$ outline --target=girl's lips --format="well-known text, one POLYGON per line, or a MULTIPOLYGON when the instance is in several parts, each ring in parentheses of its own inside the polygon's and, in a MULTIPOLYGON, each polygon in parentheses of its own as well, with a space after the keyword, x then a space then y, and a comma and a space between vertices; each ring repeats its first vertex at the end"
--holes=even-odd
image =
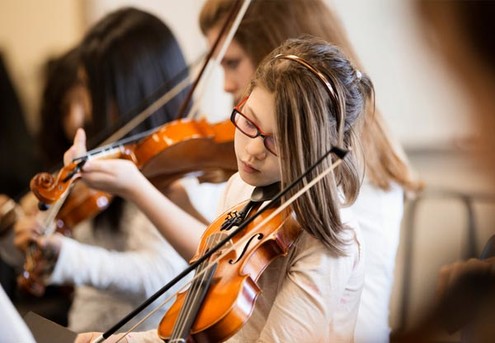
POLYGON ((260 171, 253 167, 249 164, 245 162, 241 161, 241 166, 244 172, 251 174, 257 173, 260 171))

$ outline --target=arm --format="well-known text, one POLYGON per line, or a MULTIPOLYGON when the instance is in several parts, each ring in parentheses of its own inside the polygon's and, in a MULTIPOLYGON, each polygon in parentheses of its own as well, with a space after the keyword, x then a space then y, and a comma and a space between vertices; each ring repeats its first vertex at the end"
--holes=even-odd
MULTIPOLYGON (((90 160, 84 165, 81 177, 90 187, 103 190, 120 196, 136 204, 139 208, 150 220, 174 248, 187 260, 193 256, 199 243, 206 225, 179 207, 151 184, 137 168, 135 164, 127 160, 113 159, 115 160, 90 160)), ((78 156, 85 150, 85 136, 83 130, 78 130, 74 140, 74 145, 66 152, 64 159, 66 163, 71 161, 73 157, 78 156)))
MULTIPOLYGON (((81 243, 66 237, 59 237, 62 241, 59 258, 50 279, 51 282, 61 284, 69 282, 78 285, 89 285, 97 288, 142 295, 146 297, 151 295, 183 270, 188 265, 170 245, 161 236, 148 220, 132 204, 126 204, 123 221, 122 234, 112 233, 108 235, 99 234, 98 239, 104 244, 119 238, 113 235, 125 237, 121 251, 110 250, 100 247, 81 243)), ((87 227, 89 233, 93 232, 91 228, 87 227)))
POLYGON ((199 243, 206 225, 182 209, 152 185, 137 168, 134 163, 126 160, 95 160, 87 162, 82 173, 82 179, 91 187, 119 195, 137 205, 139 209, 143 212, 162 234, 171 245, 187 260, 193 256, 199 243))
POLYGON ((495 274, 495 256, 484 260, 473 258, 466 261, 459 261, 442 267, 439 273, 437 288, 437 292, 441 299, 445 296, 448 290, 462 277, 471 273, 471 275, 485 273, 491 273, 495 274))

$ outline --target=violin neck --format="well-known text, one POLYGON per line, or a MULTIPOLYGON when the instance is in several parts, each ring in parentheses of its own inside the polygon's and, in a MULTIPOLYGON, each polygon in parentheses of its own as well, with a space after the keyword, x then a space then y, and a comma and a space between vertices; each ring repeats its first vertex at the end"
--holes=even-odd
POLYGON ((92 159, 97 158, 97 159, 114 158, 119 158, 125 153, 126 149, 124 145, 122 144, 118 144, 120 145, 115 145, 101 148, 90 152, 86 155, 88 159, 92 159))
POLYGON ((209 268, 206 272, 202 274, 202 277, 195 279, 187 293, 186 299, 175 324, 171 337, 167 342, 172 343, 185 342, 189 336, 193 325, 200 310, 211 283, 212 278, 215 272, 217 265, 210 265, 206 262, 203 262, 198 268, 196 274, 197 274, 205 268, 209 268))

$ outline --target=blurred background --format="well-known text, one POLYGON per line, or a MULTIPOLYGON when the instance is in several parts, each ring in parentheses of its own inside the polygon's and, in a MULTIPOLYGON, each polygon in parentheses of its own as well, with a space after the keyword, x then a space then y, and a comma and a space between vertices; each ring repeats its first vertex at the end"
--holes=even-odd
MULTIPOLYGON (((395 330, 413 325, 432 302, 439 266, 455 260, 479 255, 484 243, 493 232, 495 196, 487 178, 490 174, 473 164, 471 158, 473 142, 477 139, 476 131, 471 124, 471 109, 458 84, 435 50, 435 42, 442 39, 425 33, 414 7, 414 1, 380 0, 355 1, 343 0, 327 0, 340 16, 358 56, 375 85, 377 105, 381 110, 391 131, 404 147, 413 167, 426 184, 425 192, 418 197, 407 201, 396 268, 396 278, 391 311, 391 325, 395 330)), ((44 68, 48 60, 75 45, 89 26, 107 13, 119 7, 130 5, 150 11, 165 21, 177 36, 190 64, 206 52, 206 43, 196 22, 203 0, 44 0, 0 1, 0 51, 19 97, 29 131, 36 134, 39 124, 37 116, 44 68)), ((230 113, 231 100, 228 95, 222 95, 222 74, 218 69, 198 101, 203 113, 212 120, 225 119, 230 113)), ((9 161, 2 161, 1 169, 9 168, 9 161)))

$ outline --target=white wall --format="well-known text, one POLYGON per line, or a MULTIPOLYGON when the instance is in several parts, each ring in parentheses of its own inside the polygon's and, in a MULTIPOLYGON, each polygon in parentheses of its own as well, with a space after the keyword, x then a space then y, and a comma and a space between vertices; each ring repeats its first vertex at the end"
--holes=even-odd
POLYGON ((28 124, 33 131, 39 124, 35 115, 39 103, 42 72, 43 65, 48 57, 61 52, 77 42, 83 31, 83 19, 80 15, 82 11, 83 2, 79 0, 46 0, 42 1, 34 0, 5 0, 0 2, 0 50, 4 53, 8 69, 15 82, 23 104, 28 114, 28 124))
POLYGON ((354 45, 362 62, 375 84, 378 105, 382 110, 392 131, 396 134, 407 148, 430 148, 439 144, 443 149, 445 145, 453 146, 453 141, 465 137, 469 132, 469 122, 466 116, 467 108, 458 88, 440 62, 438 56, 426 42, 425 36, 419 29, 411 1, 399 0, 373 0, 369 1, 347 0, 328 0, 338 11, 346 27, 351 41, 354 45))

